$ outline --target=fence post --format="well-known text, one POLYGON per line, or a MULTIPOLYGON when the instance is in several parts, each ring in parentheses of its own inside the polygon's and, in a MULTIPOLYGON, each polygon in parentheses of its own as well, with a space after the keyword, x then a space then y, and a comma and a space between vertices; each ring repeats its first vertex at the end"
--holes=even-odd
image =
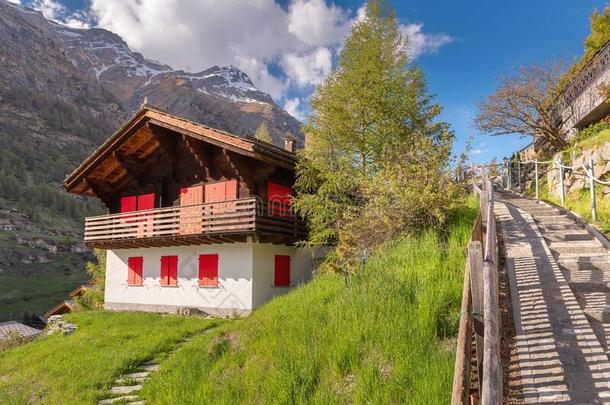
POLYGON ((508 190, 512 189, 511 188, 512 182, 512 161, 509 161, 508 166, 508 190))
POLYGON ((594 164, 593 157, 590 157, 589 162, 590 175, 589 178, 590 182, 591 202, 591 206, 592 220, 594 224, 597 221, 596 202, 595 188, 594 173, 594 164))
POLYGON ((559 160, 559 174, 560 172, 559 181, 560 193, 561 207, 565 207, 564 183, 564 178, 562 161, 562 157, 560 157, 559 160))
POLYGON ((537 158, 534 162, 535 166, 535 187, 536 199, 539 199, 539 188, 538 169, 538 165, 537 158))
POLYGON ((518 165, 518 188, 520 194, 522 192, 521 181, 521 163, 519 159, 517 163, 518 165))

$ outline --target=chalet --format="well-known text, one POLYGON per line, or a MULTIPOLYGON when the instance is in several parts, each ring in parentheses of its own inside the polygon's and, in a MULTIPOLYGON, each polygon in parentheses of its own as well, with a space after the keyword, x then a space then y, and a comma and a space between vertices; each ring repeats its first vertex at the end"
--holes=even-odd
POLYGON ((275 296, 310 278, 313 264, 312 254, 294 245, 306 236, 306 229, 302 221, 292 212, 291 199, 296 159, 289 139, 284 149, 255 139, 243 138, 177 117, 145 105, 124 125, 65 179, 64 186, 67 191, 78 195, 98 197, 107 207, 108 214, 85 218, 84 241, 87 246, 107 250, 105 296, 105 308, 112 310, 175 312, 194 309, 217 315, 246 314, 275 296))

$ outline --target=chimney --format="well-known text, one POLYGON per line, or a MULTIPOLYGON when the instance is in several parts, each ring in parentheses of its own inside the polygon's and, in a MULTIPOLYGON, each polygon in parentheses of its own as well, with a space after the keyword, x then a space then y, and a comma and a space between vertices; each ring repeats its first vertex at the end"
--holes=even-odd
POLYGON ((294 152, 294 139, 289 137, 285 137, 284 140, 284 148, 285 150, 290 152, 294 152))

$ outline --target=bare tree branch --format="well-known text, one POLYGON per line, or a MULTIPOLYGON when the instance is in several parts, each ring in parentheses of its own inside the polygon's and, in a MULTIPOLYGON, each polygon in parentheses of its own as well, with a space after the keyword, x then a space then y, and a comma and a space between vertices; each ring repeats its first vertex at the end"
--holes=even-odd
POLYGON ((561 149, 566 145, 565 134, 560 125, 556 125, 556 121, 551 114, 552 100, 561 76, 565 69, 565 63, 559 60, 551 60, 542 65, 521 66, 513 75, 500 77, 500 86, 479 104, 475 124, 480 131, 493 135, 502 135, 513 134, 530 135, 537 139, 541 139, 554 148, 561 149))

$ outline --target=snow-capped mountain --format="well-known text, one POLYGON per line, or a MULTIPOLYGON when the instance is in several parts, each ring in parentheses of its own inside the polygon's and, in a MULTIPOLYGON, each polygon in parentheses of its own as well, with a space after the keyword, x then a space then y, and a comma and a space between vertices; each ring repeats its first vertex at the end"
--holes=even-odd
POLYGON ((246 74, 234 66, 221 67, 215 66, 201 72, 193 73, 177 70, 165 64, 147 58, 137 52, 133 52, 121 37, 109 31, 97 28, 87 29, 75 29, 47 20, 35 11, 0 0, 0 14, 4 13, 8 18, 25 20, 30 27, 43 33, 76 69, 90 81, 94 81, 118 100, 122 110, 128 115, 139 107, 145 98, 153 105, 201 123, 243 136, 253 135, 262 122, 266 122, 275 144, 282 145, 285 135, 297 138, 297 146, 302 145, 303 141, 299 122, 279 107, 269 95, 257 89, 246 74))

